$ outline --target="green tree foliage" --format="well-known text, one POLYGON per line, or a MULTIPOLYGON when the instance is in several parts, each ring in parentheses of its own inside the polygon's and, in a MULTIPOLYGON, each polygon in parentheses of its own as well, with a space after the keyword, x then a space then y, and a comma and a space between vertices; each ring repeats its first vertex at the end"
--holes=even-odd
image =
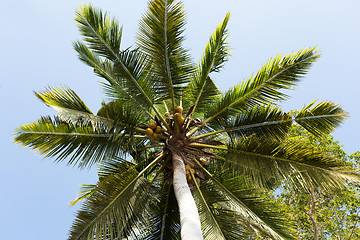
POLYGON ((299 189, 329 191, 344 187, 349 180, 357 180, 358 176, 351 167, 322 151, 314 151, 312 147, 300 140, 290 145, 284 143, 292 124, 297 123, 316 136, 330 133, 346 119, 347 113, 337 104, 327 101, 308 104, 295 115, 286 114, 277 105, 289 97, 283 93, 297 85, 320 55, 317 48, 302 49, 286 55, 278 55, 271 59, 257 72, 223 93, 214 84, 213 79, 229 58, 228 32, 227 25, 231 14, 227 14, 211 36, 198 63, 194 63, 183 43, 184 37, 185 15, 182 2, 175 0, 150 0, 148 9, 140 21, 135 48, 123 47, 121 43, 122 29, 117 21, 106 13, 90 5, 80 6, 75 17, 83 40, 74 42, 74 48, 80 60, 90 67, 101 80, 107 99, 97 113, 93 113, 72 89, 59 87, 51 88, 35 94, 40 100, 57 111, 57 117, 45 116, 34 122, 16 128, 15 142, 34 150, 43 155, 82 169, 97 164, 99 171, 99 182, 95 185, 84 185, 74 203, 81 201, 82 205, 70 230, 69 239, 180 239, 212 239, 245 239, 251 232, 255 236, 276 239, 294 239, 295 227, 271 195, 271 188, 276 184, 283 182, 299 189))
MULTIPOLYGON (((296 231, 299 239, 317 239, 321 240, 330 239, 344 239, 342 240, 360 239, 360 184, 355 182, 348 182, 347 187, 345 188, 328 191, 322 189, 314 188, 309 191, 300 191, 289 185, 284 185, 284 190, 280 196, 281 201, 288 203, 287 210, 291 212, 296 224, 296 231)), ((337 140, 336 142, 330 134, 320 137, 315 137, 300 126, 293 126, 289 135, 288 142, 290 145, 294 141, 301 141, 311 149, 324 152, 335 157, 340 161, 353 166, 355 168, 360 169, 360 151, 350 155, 347 155, 337 140)))

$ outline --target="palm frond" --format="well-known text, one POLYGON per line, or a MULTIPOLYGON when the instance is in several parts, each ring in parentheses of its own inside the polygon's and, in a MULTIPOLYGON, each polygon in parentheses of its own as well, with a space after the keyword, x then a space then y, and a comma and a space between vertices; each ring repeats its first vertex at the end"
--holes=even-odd
POLYGON ((194 78, 190 83, 187 90, 190 92, 190 97, 194 104, 194 112, 198 107, 198 111, 201 111, 205 105, 209 104, 209 101, 213 100, 213 97, 219 94, 219 91, 209 76, 210 72, 218 72, 223 67, 225 62, 228 60, 229 54, 228 52, 229 48, 226 42, 225 42, 228 35, 228 32, 226 28, 230 17, 230 13, 228 13, 223 20, 216 29, 214 33, 211 35, 208 43, 204 51, 200 62, 196 70, 194 78))
POLYGON ((66 87, 61 87, 53 88, 49 87, 51 88, 46 89, 46 91, 39 92, 35 92, 35 95, 42 101, 49 106, 57 107, 75 110, 86 113, 92 113, 89 109, 80 98, 74 91, 66 87))
POLYGON ((159 201, 149 207, 151 213, 146 228, 149 229, 149 232, 144 239, 153 240, 157 240, 176 239, 180 240, 180 224, 179 211, 177 203, 172 184, 159 182, 155 185, 159 185, 159 189, 154 190, 154 195, 159 201))
POLYGON ((43 102, 54 109, 57 113, 61 120, 73 124, 80 124, 88 125, 90 122, 94 128, 97 128, 98 126, 103 124, 110 128, 113 126, 113 120, 108 118, 97 116, 92 113, 80 98, 74 91, 68 88, 64 87, 58 87, 56 88, 49 88, 45 91, 35 93, 38 98, 43 102))
POLYGON ((94 129, 91 124, 81 126, 70 124, 56 117, 43 117, 36 122, 21 126, 16 129, 15 137, 14 141, 22 145, 33 149, 47 157, 55 157, 57 162, 62 161, 69 157, 68 165, 77 165, 81 168, 93 165, 95 162, 100 161, 106 157, 117 156, 133 148, 136 135, 130 135, 124 132, 111 130, 104 126, 94 129))
MULTIPOLYGON (((195 179, 194 183, 196 187, 196 191, 192 193, 196 203, 200 218, 202 231, 204 239, 209 240, 217 240, 226 239, 220 226, 221 225, 217 220, 214 212, 209 208, 213 206, 209 204, 207 200, 209 198, 205 198, 193 173, 191 171, 191 175, 192 179, 195 179)), ((214 201, 214 199, 213 199, 208 201, 214 201)))
POLYGON ((204 138, 221 134, 226 132, 232 140, 236 137, 245 137, 254 134, 260 137, 270 137, 279 140, 283 140, 293 123, 296 122, 310 130, 314 135, 318 137, 324 134, 330 133, 346 119, 348 115, 341 107, 331 102, 324 101, 312 107, 315 102, 305 107, 293 117, 287 113, 283 113, 278 107, 269 105, 265 106, 259 105, 250 109, 247 109, 246 112, 240 112, 235 115, 236 116, 225 118, 226 117, 213 119, 210 124, 211 128, 203 128, 203 134, 192 137, 193 140, 204 138))
MULTIPOLYGON (((122 158, 118 157, 113 157, 115 158, 107 159, 103 162, 98 163, 98 170, 97 170, 100 181, 100 183, 108 180, 104 179, 105 178, 111 178, 115 175, 121 173, 125 173, 123 172, 129 171, 130 168, 134 167, 134 164, 122 158)), ((100 190, 101 192, 101 184, 82 184, 79 190, 78 195, 75 199, 70 202, 71 203, 71 207, 80 202, 84 200, 89 198, 98 191, 100 190)))
POLYGON ((107 82, 103 82, 102 84, 108 96, 113 99, 122 99, 127 101, 135 106, 141 108, 144 112, 148 111, 149 107, 143 106, 143 99, 141 95, 134 95, 127 87, 122 80, 118 79, 115 72, 114 68, 113 63, 108 60, 102 60, 99 55, 93 52, 84 44, 80 42, 74 42, 73 46, 75 50, 78 54, 79 59, 89 66, 94 69, 94 73, 100 77, 104 78, 107 82))
POLYGON ((243 109, 254 106, 257 104, 266 104, 284 100, 288 97, 288 96, 280 91, 284 89, 290 89, 298 83, 301 77, 302 77, 306 74, 313 62, 314 62, 319 58, 319 54, 316 48, 310 48, 308 49, 303 49, 288 55, 283 56, 279 55, 265 64, 256 74, 224 93, 222 97, 217 100, 212 108, 208 110, 207 115, 208 119, 204 122, 208 122, 220 115, 226 116, 231 113, 233 109, 243 109))
POLYGON ((146 106, 153 108, 161 119, 160 115, 154 107, 153 100, 152 89, 148 82, 142 78, 148 74, 144 70, 144 55, 135 50, 127 49, 123 51, 120 51, 121 31, 116 20, 110 20, 107 14, 103 14, 101 10, 93 8, 91 5, 83 5, 77 12, 75 20, 77 21, 80 32, 83 36, 84 41, 88 43, 90 49, 99 55, 104 57, 115 64, 119 78, 114 80, 120 81, 120 83, 116 83, 110 82, 110 85, 115 85, 115 87, 123 86, 131 91, 133 98, 135 95, 140 102, 146 106))
POLYGON ((107 178, 107 181, 102 182, 95 194, 90 196, 79 211, 71 229, 68 240, 83 239, 115 239, 127 236, 138 236, 142 229, 137 229, 137 221, 142 221, 141 212, 146 207, 146 202, 150 198, 143 193, 147 190, 145 187, 146 183, 145 179, 141 178, 136 181, 131 181, 137 176, 135 171, 131 176, 129 172, 126 176, 112 176, 112 179, 107 178), (137 217, 133 212, 134 210, 138 212, 137 217), (120 200, 114 202, 115 198, 120 200), (136 204, 133 202, 137 200, 136 204))
POLYGON ((240 174, 246 175, 254 182, 262 186, 267 186, 270 181, 278 181, 284 179, 299 187, 307 189, 313 186, 327 190, 339 187, 344 187, 347 181, 351 180, 355 180, 359 178, 355 173, 351 172, 350 167, 343 163, 339 162, 336 158, 313 149, 306 148, 301 141, 283 144, 267 139, 252 136, 241 140, 236 143, 228 145, 224 155, 225 161, 235 170, 240 174))
POLYGON ((95 193, 97 189, 97 185, 93 184, 81 184, 76 198, 71 201, 70 202, 70 207, 72 207, 74 206, 81 201, 85 200, 85 199, 90 197, 95 193))
POLYGON ((149 120, 149 116, 135 108, 132 104, 130 104, 122 99, 118 99, 107 103, 103 103, 97 114, 99 117, 108 119, 113 120, 114 126, 118 125, 124 128, 126 127, 131 129, 135 129, 138 131, 145 131, 142 129, 137 128, 143 123, 149 120))
POLYGON ((217 189, 207 180, 200 183, 200 188, 206 202, 207 207, 203 204, 201 205, 200 199, 198 192, 193 192, 194 197, 197 203, 198 208, 201 221, 202 229, 204 235, 204 239, 217 239, 217 234, 221 240, 221 238, 230 240, 243 239, 249 235, 247 225, 239 225, 239 217, 235 211, 228 209, 222 206, 225 205, 229 202, 227 198, 217 189), (219 234, 219 228, 221 232, 219 234))
POLYGON ((122 27, 120 27, 118 21, 109 17, 107 13, 103 13, 100 9, 93 8, 90 4, 81 6, 76 13, 75 19, 78 24, 79 31, 83 37, 83 40, 88 43, 90 48, 96 53, 101 56, 113 61, 117 60, 117 56, 120 52, 120 46, 122 34, 122 27))
POLYGON ((142 234, 142 229, 141 224, 147 217, 147 208, 154 200, 149 193, 148 181, 142 175, 163 157, 161 153, 153 162, 148 165, 139 173, 133 166, 129 165, 129 168, 117 174, 113 174, 103 178, 100 178, 97 187, 97 191, 87 199, 78 213, 70 232, 68 240, 97 239, 120 239, 127 236, 138 236, 142 234))
MULTIPOLYGON (((227 239, 237 239, 245 233, 249 232, 249 228, 258 230, 267 236, 273 239, 293 239, 289 234, 293 231, 291 222, 286 218, 286 214, 280 212, 278 207, 273 200, 271 200, 263 190, 259 189, 245 181, 243 176, 235 176, 231 170, 224 165, 214 162, 209 167, 214 174, 203 168, 209 179, 201 185, 203 186, 203 192, 209 194, 206 199, 211 202, 212 196, 223 201, 217 201, 213 206, 215 211, 224 212, 229 219, 237 219, 232 221, 232 228, 229 222, 228 228, 222 226, 227 239)), ((219 218, 225 221, 218 221, 220 225, 227 222, 224 218, 219 218)))
MULTIPOLYGON (((273 105, 263 106, 259 105, 250 109, 245 112, 241 112, 237 114, 233 117, 225 118, 217 118, 212 121, 210 126, 216 130, 220 133, 225 132, 229 135, 232 140, 235 137, 246 137, 255 134, 255 135, 268 138, 269 137, 274 139, 279 140, 283 139, 287 134, 292 124, 293 120, 290 115, 281 111, 281 109, 273 105)), ((209 134, 217 133, 216 132, 210 133, 209 134)), ((201 135, 203 136, 207 134, 201 135)))
POLYGON ((295 117, 295 121, 300 125, 316 136, 321 136, 321 135, 330 133, 344 121, 349 115, 338 105, 331 102, 326 101, 322 101, 315 105, 316 101, 302 108, 299 113, 295 117))
POLYGON ((137 43, 141 51, 145 53, 148 57, 149 70, 151 68, 152 77, 154 84, 162 97, 161 99, 171 99, 173 107, 175 106, 175 99, 181 92, 181 88, 182 84, 187 83, 189 74, 192 72, 192 64, 188 55, 187 50, 182 47, 182 43, 184 39, 182 34, 184 30, 185 20, 185 14, 183 10, 183 4, 175 0, 155 0, 148 3, 148 11, 144 14, 139 26, 139 30, 137 38, 137 43))
POLYGON ((136 96, 138 100, 142 104, 149 107, 153 107, 154 102, 156 98, 156 94, 159 94, 152 81, 148 69, 145 70, 146 56, 136 49, 134 50, 126 49, 119 54, 118 57, 114 63, 114 73, 120 83, 125 86, 132 96, 136 96))
MULTIPOLYGON (((127 170, 132 167, 135 167, 135 164, 131 162, 130 161, 120 157, 114 157, 110 159, 106 159, 105 161, 99 163, 97 167, 97 171, 99 178, 100 179, 105 177, 123 172, 127 170)), ((142 164, 137 164, 138 167, 142 164)))

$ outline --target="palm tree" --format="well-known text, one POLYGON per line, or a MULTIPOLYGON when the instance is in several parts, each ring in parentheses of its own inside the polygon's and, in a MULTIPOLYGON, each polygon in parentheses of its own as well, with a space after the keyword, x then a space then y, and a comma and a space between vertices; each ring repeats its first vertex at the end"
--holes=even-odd
POLYGON ((90 5, 81 6, 75 15, 83 41, 74 42, 74 47, 81 61, 93 68, 95 74, 103 79, 102 85, 108 98, 96 115, 91 111, 73 90, 64 87, 50 88, 35 94, 39 99, 57 111, 57 117, 42 117, 37 121, 17 128, 15 141, 57 161, 67 160, 67 164, 84 168, 98 164, 99 180, 96 185, 84 185, 74 203, 84 200, 71 229, 69 239, 180 239, 209 239, 244 239, 250 232, 273 239, 291 239, 293 226, 269 196, 269 189, 281 182, 307 189, 314 188, 329 189, 343 187, 347 181, 358 178, 350 168, 324 153, 307 149, 300 141, 290 146, 282 143, 292 124, 299 124, 316 136, 329 133, 344 121, 348 114, 337 105, 327 101, 309 103, 294 116, 281 111, 277 104, 288 97, 281 90, 292 89, 320 56, 316 48, 303 49, 287 55, 278 55, 267 62, 258 72, 227 91, 221 93, 212 81, 212 75, 221 70, 229 57, 227 40, 228 13, 211 36, 199 62, 194 65, 187 51, 182 45, 185 20, 182 2, 174 0, 151 0, 141 21, 135 48, 121 48, 122 29, 116 20, 90 5))

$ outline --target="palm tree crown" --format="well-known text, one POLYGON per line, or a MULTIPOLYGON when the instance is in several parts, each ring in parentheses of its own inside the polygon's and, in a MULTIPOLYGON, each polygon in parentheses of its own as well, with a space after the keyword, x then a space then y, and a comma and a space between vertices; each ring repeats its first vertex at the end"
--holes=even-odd
POLYGON ((50 88, 35 94, 39 99, 57 111, 57 117, 42 117, 36 122, 21 126, 17 129, 15 141, 36 150, 47 157, 53 157, 58 161, 67 160, 67 164, 83 168, 98 164, 99 182, 95 185, 84 185, 74 203, 84 200, 71 229, 69 239, 179 239, 181 233, 182 239, 243 239, 251 232, 274 239, 292 238, 292 225, 268 195, 270 189, 282 181, 300 188, 321 188, 328 189, 342 187, 350 180, 356 180, 358 176, 347 166, 327 154, 304 147, 301 142, 295 142, 291 145, 282 143, 292 124, 298 124, 317 136, 329 133, 344 121, 347 115, 341 107, 328 101, 310 103, 294 115, 283 112, 276 103, 288 99, 282 90, 294 88, 320 55, 316 48, 303 49, 287 55, 278 55, 270 60, 256 73, 225 92, 221 92, 212 81, 212 74, 221 71, 229 57, 227 40, 229 13, 211 35, 200 60, 197 64, 193 63, 187 49, 183 48, 185 17, 182 2, 174 0, 151 0, 148 6, 148 10, 141 18, 135 49, 121 47, 122 30, 117 21, 100 10, 88 5, 81 6, 75 15, 83 41, 77 41, 73 44, 80 60, 92 68, 95 74, 103 79, 102 85, 108 98, 96 114, 91 111, 73 90, 64 87, 50 88))

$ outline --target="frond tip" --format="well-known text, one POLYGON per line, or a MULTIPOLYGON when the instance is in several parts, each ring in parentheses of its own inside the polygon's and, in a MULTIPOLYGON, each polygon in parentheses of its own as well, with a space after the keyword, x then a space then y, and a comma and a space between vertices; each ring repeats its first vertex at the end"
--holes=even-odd
POLYGON ((295 117, 295 121, 300 125, 316 136, 319 136, 330 133, 344 121, 349 115, 338 105, 327 101, 323 101, 315 105, 316 100, 308 105, 303 107, 300 111, 295 117))
POLYGON ((116 19, 112 19, 106 14, 108 13, 104 13, 99 9, 94 8, 89 4, 80 6, 76 14, 75 20, 78 24, 78 27, 84 41, 87 42, 91 50, 92 50, 99 55, 106 58, 110 60, 115 60, 117 55, 120 51, 120 46, 122 33, 122 29, 116 19))
POLYGON ((137 36, 137 43, 139 50, 145 54, 149 59, 148 64, 148 68, 152 70, 152 80, 159 94, 159 98, 164 99, 171 99, 172 107, 175 108, 175 98, 180 96, 182 85, 189 81, 189 74, 193 71, 192 63, 187 50, 182 45, 184 38, 183 34, 185 22, 185 15, 182 2, 175 0, 154 0, 149 2, 148 10, 143 16, 139 24, 139 30, 137 36))

